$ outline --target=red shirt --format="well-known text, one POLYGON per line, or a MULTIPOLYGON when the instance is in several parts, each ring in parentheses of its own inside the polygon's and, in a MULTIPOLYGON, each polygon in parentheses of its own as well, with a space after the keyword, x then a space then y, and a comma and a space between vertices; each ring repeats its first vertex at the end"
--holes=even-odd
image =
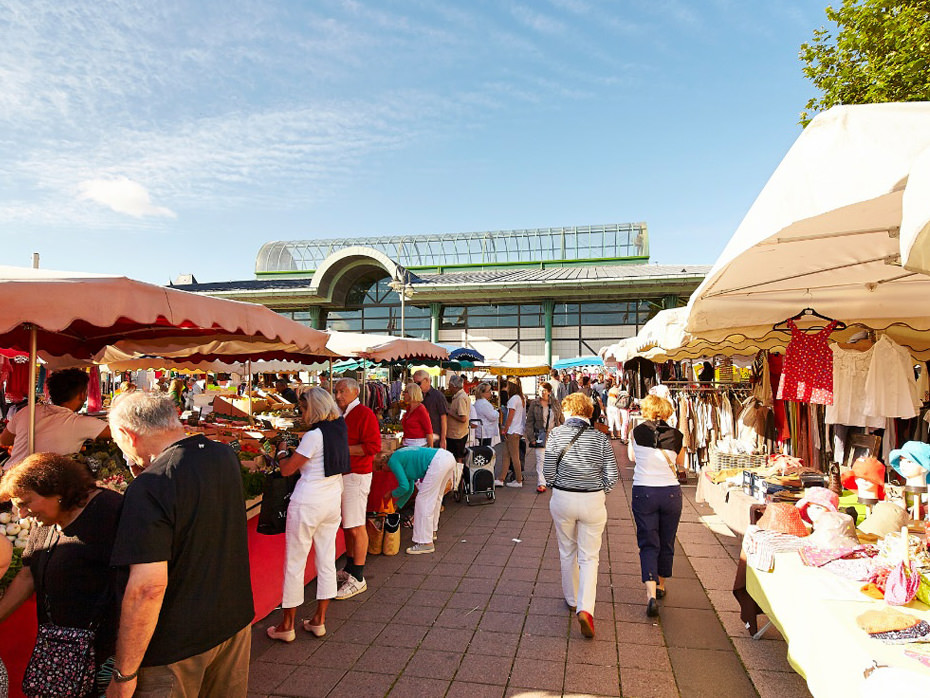
POLYGON ((381 451, 381 439, 380 428, 377 418, 372 410, 366 406, 357 403, 344 417, 347 426, 349 446, 361 445, 365 455, 350 455, 352 474, 367 474, 373 472, 373 456, 381 451))
POLYGON ((414 410, 405 414, 402 420, 402 426, 404 438, 411 439, 417 439, 426 438, 428 434, 432 434, 433 430, 428 411, 421 402, 414 410))

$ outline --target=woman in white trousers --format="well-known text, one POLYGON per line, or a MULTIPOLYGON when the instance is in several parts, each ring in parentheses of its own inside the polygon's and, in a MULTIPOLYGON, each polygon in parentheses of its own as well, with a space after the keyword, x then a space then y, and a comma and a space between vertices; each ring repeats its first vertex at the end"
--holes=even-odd
POLYGON ((547 485, 552 491, 550 510, 558 540, 563 593, 566 603, 577 615, 581 632, 585 637, 594 638, 594 612, 600 547, 607 518, 605 494, 618 482, 619 476, 616 460, 608 438, 590 425, 594 402, 579 391, 563 399, 562 408, 566 420, 564 425, 552 430, 547 441, 544 465, 544 473, 547 485))
POLYGON ((302 438, 294 454, 280 460, 279 465, 282 474, 288 476, 300 470, 300 477, 288 504, 285 536, 286 554, 282 604, 283 613, 282 622, 267 629, 268 637, 289 643, 296 639, 295 624, 296 608, 304 603, 305 570, 312 545, 317 575, 317 606, 313 617, 302 621, 304 630, 318 637, 325 635, 325 616, 330 600, 336 596, 338 588, 335 564, 336 538, 341 522, 342 474, 349 470, 348 436, 344 421, 331 395, 321 388, 311 388, 300 393, 298 404, 303 420, 312 427, 302 438))

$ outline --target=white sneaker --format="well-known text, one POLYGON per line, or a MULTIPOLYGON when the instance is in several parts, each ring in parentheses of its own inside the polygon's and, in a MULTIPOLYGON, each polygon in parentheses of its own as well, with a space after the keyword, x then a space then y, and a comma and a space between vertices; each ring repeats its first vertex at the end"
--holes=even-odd
POLYGON ((497 487, 501 487, 505 486, 505 483, 503 481, 499 480, 494 480, 494 486, 497 487))
POLYGON ((360 581, 350 574, 349 577, 339 588, 335 599, 340 600, 348 599, 362 593, 367 590, 367 582, 364 578, 360 581))
POLYGON ((406 553, 410 555, 435 553, 435 546, 431 543, 417 543, 406 549, 406 553))
POLYGON ((351 575, 344 570, 337 570, 337 583, 341 586, 348 580, 351 575))
POLYGON ((513 481, 506 483, 505 487, 516 488, 522 488, 523 486, 522 482, 513 481))

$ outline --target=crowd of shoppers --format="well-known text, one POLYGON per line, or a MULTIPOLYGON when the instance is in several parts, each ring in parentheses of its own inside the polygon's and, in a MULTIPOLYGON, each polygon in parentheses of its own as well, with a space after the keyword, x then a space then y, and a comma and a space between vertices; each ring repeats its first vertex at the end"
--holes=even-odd
MULTIPOLYGON (((95 687, 88 695, 246 695, 253 608, 239 461, 231 448, 200 435, 187 436, 178 418, 181 386, 173 384, 167 394, 123 390, 105 422, 75 415, 87 395, 83 372, 61 371, 48 379, 54 404, 39 423, 37 441, 48 449, 24 458, 0 480, 0 495, 39 521, 23 554, 24 566, 0 601, 0 622, 35 592, 39 623, 94 629, 95 687), (73 441, 109 433, 131 462, 136 477, 123 495, 98 488, 84 465, 59 453, 74 453, 73 441)), ((450 489, 472 425, 479 445, 501 444, 498 486, 513 468, 511 487, 522 487, 521 440, 525 439, 539 494, 552 490, 549 505, 558 543, 563 595, 585 637, 593 637, 600 544, 607 519, 606 496, 620 479, 610 438, 627 439, 630 403, 626 391, 604 379, 575 381, 567 374, 541 384, 537 399, 527 401, 518 379, 507 383, 506 402, 498 412, 491 402, 490 384, 474 386, 472 404, 458 375, 450 379, 451 405, 425 372, 417 372, 404 390, 404 447, 392 454, 382 454, 380 428, 374 413, 359 401, 359 383, 349 378, 335 382, 332 395, 322 388, 303 388, 293 394, 307 430, 296 449, 284 449, 276 455, 282 475, 300 474, 287 511, 285 568, 281 621, 265 630, 270 638, 289 643, 296 639, 297 609, 304 601, 304 569, 312 546, 317 574, 315 612, 299 624, 310 635, 324 636, 327 607, 333 599, 349 599, 368 590, 364 574, 368 542, 365 523, 374 467, 391 470, 399 486, 385 497, 401 508, 417 491, 409 555, 435 553, 443 495, 450 489), (341 526, 346 540, 345 568, 336 571, 336 536, 341 526), (610 437, 593 427, 600 401, 606 405, 610 437)), ((683 463, 682 434, 665 423, 673 406, 654 394, 642 400, 644 422, 630 432, 629 457, 635 464, 632 500, 648 616, 655 616, 672 572, 675 537, 683 503, 678 475, 683 463)), ((22 425, 12 422, 1 438, 17 447, 22 425)), ((0 566, 9 557, 0 547, 0 566)))

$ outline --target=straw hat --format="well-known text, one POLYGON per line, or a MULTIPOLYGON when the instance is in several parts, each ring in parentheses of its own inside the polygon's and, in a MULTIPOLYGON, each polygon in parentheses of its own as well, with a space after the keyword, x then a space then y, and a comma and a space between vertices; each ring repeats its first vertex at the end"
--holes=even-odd
POLYGON ((804 523, 799 510, 794 505, 787 503, 774 502, 767 505, 764 513, 757 524, 759 528, 802 537, 810 535, 804 523))

